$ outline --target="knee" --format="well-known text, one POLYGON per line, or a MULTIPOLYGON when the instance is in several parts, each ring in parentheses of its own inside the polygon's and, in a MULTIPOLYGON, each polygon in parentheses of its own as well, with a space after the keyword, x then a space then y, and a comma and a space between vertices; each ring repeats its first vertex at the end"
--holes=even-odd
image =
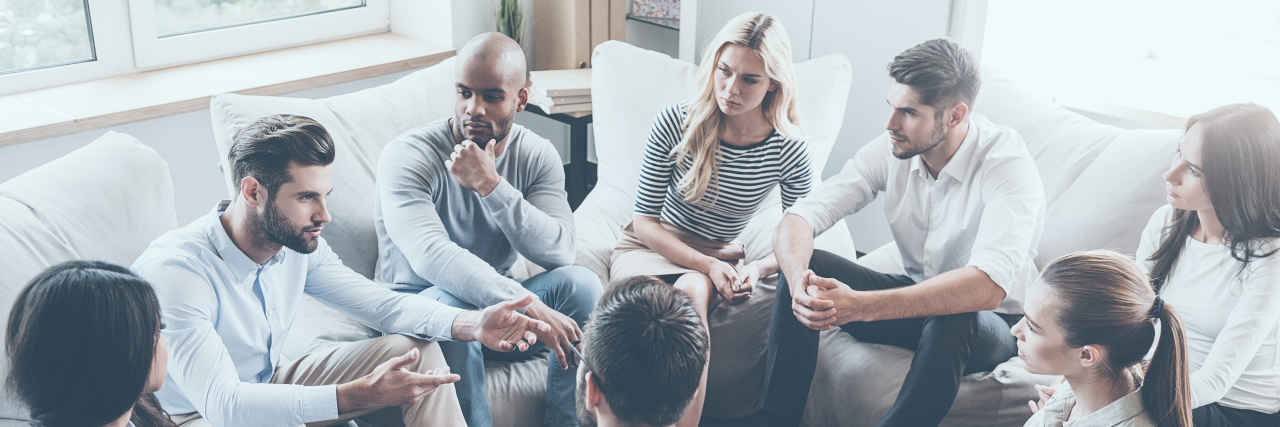
POLYGON ((976 341, 979 335, 980 320, 978 311, 926 318, 924 322, 922 336, 929 341, 951 339, 961 340, 972 343, 976 341))
POLYGON ((577 311, 591 312, 600 298, 603 291, 599 277, 592 271, 584 267, 574 265, 558 268, 547 273, 554 278, 553 282, 557 288, 556 293, 564 296, 563 304, 577 311))

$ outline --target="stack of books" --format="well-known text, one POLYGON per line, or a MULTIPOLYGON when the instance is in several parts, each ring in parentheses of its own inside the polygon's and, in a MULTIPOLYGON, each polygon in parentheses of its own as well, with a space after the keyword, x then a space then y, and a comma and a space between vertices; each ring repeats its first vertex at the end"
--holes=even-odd
POLYGON ((591 114, 591 68, 579 69, 535 71, 530 72, 530 103, 538 106, 548 114, 565 114, 575 117, 581 117, 591 114))

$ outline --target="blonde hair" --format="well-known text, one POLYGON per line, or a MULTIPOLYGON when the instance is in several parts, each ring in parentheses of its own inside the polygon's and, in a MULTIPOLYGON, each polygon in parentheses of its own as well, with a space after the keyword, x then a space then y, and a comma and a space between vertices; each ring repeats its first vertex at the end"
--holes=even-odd
POLYGON ((797 110, 796 82, 789 39, 781 23, 773 15, 765 13, 746 13, 731 19, 706 48, 699 70, 699 94, 689 103, 683 138, 672 150, 671 156, 684 175, 677 185, 687 203, 700 204, 711 187, 717 184, 719 144, 722 116, 716 99, 714 73, 724 48, 731 43, 752 49, 764 62, 766 76, 777 85, 776 89, 766 94, 762 104, 764 116, 771 126, 783 137, 794 140, 804 140, 797 110), (686 170, 682 160, 687 156, 692 157, 692 171, 686 170))

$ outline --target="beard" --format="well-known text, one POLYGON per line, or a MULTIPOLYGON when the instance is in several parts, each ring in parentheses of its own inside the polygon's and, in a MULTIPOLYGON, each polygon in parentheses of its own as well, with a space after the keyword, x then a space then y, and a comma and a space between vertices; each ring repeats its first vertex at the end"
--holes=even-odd
POLYGON ((579 427, 597 427, 598 424, 594 413, 587 409, 586 404, 586 391, 584 386, 578 386, 575 391, 576 397, 576 411, 579 427))
POLYGON ((940 117, 935 117, 936 124, 926 144, 916 145, 909 139, 907 138, 908 146, 900 150, 897 146, 893 147, 893 155, 899 159, 905 160, 921 154, 930 150, 939 145, 945 138, 945 128, 946 122, 942 121, 940 117))
POLYGON ((469 121, 473 123, 479 122, 487 125, 489 129, 486 129, 469 132, 464 125, 465 121, 461 116, 455 116, 454 125, 458 135, 462 135, 464 139, 469 140, 478 145, 480 149, 485 149, 490 140, 501 142, 508 136, 511 130, 514 114, 506 117, 500 118, 495 122, 469 121))
POLYGON ((294 226, 277 208, 274 203, 274 196, 268 196, 265 212, 258 220, 259 229, 271 242, 276 243, 302 254, 308 254, 314 252, 318 247, 318 237, 307 236, 307 230, 319 227, 323 224, 318 222, 307 226, 294 226))

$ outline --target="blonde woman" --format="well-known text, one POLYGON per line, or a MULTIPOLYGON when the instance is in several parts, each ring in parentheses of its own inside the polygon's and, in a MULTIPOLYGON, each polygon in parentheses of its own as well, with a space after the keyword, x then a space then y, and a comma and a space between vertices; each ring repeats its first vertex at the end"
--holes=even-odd
MULTIPOLYGON (((775 186, 780 186, 784 210, 809 192, 812 177, 809 157, 799 124, 791 49, 783 26, 773 15, 749 12, 731 19, 707 48, 699 70, 699 91, 696 98, 668 107, 655 119, 641 171, 635 217, 614 251, 611 268, 611 282, 638 275, 654 275, 688 293, 705 325, 708 312, 722 301, 732 305, 747 301, 757 280, 779 271, 774 256, 744 264, 745 248, 735 240, 775 186)), ((698 425, 704 396, 706 377, 705 369, 696 399, 680 425, 698 425)))

